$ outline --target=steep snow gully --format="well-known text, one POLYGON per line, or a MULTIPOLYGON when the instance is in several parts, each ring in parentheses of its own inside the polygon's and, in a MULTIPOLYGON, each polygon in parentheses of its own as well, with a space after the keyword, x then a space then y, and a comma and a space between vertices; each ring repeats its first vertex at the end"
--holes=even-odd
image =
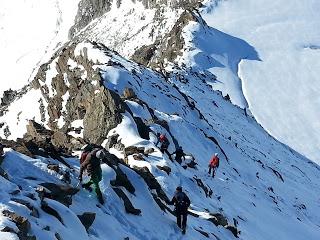
MULTIPOLYGON (((47 105, 51 98, 62 97, 64 107, 56 107, 65 113, 57 117, 64 129, 73 124, 65 118, 72 100, 68 94, 61 96, 58 90, 64 88, 56 82, 61 74, 67 91, 71 91, 73 86, 92 86, 97 97, 106 89, 120 96, 126 107, 120 124, 110 130, 102 144, 109 148, 110 154, 102 163, 103 178, 100 185, 106 203, 102 206, 98 204, 95 194, 83 189, 76 190, 79 167, 78 152, 55 156, 36 142, 21 143, 5 142, 14 149, 6 148, 1 165, 2 173, 0 232, 1 239, 53 239, 236 239, 318 239, 320 230, 319 203, 319 167, 293 150, 277 141, 241 109, 233 105, 207 84, 201 72, 178 68, 166 76, 125 59, 102 45, 85 42, 66 46, 63 52, 68 52, 69 60, 61 53, 50 61, 38 81, 42 87, 31 90, 47 105), (170 208, 165 203, 173 194, 179 184, 191 198, 187 234, 182 236, 175 224, 175 219, 170 208), (169 151, 173 152, 179 144, 188 155, 187 160, 181 165, 168 159, 167 154, 163 155, 155 145, 157 133, 165 133, 170 141, 169 151), (220 155, 221 162, 215 179, 207 175, 207 165, 211 155, 216 152, 220 155), (100 79, 92 79, 89 72, 99 72, 100 79), (70 74, 79 70, 83 78, 70 74), (27 156, 16 152, 24 148, 27 156), (61 66, 60 57, 69 64, 61 66), (131 94, 122 94, 129 89, 131 94), (40 91, 47 88, 47 92, 40 91)), ((74 114, 74 121, 86 128, 79 115, 74 114)), ((40 122, 38 110, 34 107, 34 120, 40 122)), ((25 101, 26 95, 20 98, 17 103, 25 101)), ((40 102, 36 101, 34 106, 39 106, 40 102)), ((83 136, 81 128, 78 136, 83 136)), ((44 127, 48 124, 46 117, 44 127)))

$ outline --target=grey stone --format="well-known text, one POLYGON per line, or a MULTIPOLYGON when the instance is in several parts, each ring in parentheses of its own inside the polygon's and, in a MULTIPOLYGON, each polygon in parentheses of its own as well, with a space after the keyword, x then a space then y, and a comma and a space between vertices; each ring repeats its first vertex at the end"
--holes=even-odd
POLYGON ((84 212, 83 214, 79 215, 77 215, 81 222, 84 226, 87 231, 88 231, 89 227, 93 224, 94 220, 95 220, 96 214, 91 212, 84 212))
POLYGON ((129 213, 136 215, 140 215, 141 214, 141 210, 139 209, 134 208, 134 207, 129 199, 123 191, 119 188, 113 188, 113 189, 118 196, 123 200, 126 212, 129 213))

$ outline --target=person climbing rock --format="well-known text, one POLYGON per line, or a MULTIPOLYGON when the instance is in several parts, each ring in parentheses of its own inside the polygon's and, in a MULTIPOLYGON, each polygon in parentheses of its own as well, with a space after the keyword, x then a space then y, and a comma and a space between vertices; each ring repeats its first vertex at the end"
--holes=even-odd
POLYGON ((182 191, 182 187, 180 186, 179 185, 176 189, 176 191, 171 201, 168 202, 169 205, 174 205, 175 207, 175 212, 177 220, 177 224, 180 229, 181 229, 183 234, 185 234, 186 230, 187 221, 188 209, 189 205, 190 207, 190 200, 186 194, 182 191))
POLYGON ((177 161, 180 165, 182 162, 182 157, 185 162, 185 154, 181 146, 179 146, 176 150, 176 151, 171 154, 171 156, 175 154, 175 161, 177 161))
POLYGON ((168 148, 170 143, 166 136, 164 135, 166 134, 162 134, 158 135, 158 140, 156 144, 157 147, 160 142, 161 146, 160 144, 160 150, 162 153, 166 153, 171 161, 172 161, 171 155, 168 151, 168 148))
POLYGON ((219 166, 219 160, 218 153, 215 153, 213 157, 211 159, 208 166, 209 168, 208 174, 210 175, 211 173, 212 170, 212 177, 214 178, 216 170, 219 166))
POLYGON ((80 184, 82 181, 82 175, 85 169, 90 177, 90 180, 86 183, 82 184, 82 187, 90 191, 92 191, 91 185, 93 184, 95 189, 96 194, 98 199, 101 204, 104 204, 104 202, 101 191, 99 185, 99 183, 102 179, 102 173, 100 160, 104 158, 105 158, 106 154, 104 149, 102 149, 96 148, 91 151, 87 153, 80 166, 80 172, 78 180, 79 178, 80 184))

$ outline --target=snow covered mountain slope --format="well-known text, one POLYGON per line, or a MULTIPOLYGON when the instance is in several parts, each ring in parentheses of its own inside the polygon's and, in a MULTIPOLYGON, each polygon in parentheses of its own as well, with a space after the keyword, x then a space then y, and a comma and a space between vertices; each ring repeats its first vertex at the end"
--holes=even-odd
MULTIPOLYGON (((72 193, 72 202, 68 209, 53 193, 39 195, 36 191, 40 183, 47 182, 67 185, 62 180, 65 172, 70 171, 71 186, 76 186, 79 167, 78 159, 66 157, 54 159, 47 157, 30 158, 8 149, 1 166, 8 175, 8 180, 0 178, 5 187, 1 189, 1 225, 5 232, 0 232, 2 238, 17 239, 15 233, 33 235, 40 239, 69 239, 71 235, 79 239, 192 239, 235 239, 235 235, 245 240, 268 239, 320 239, 319 197, 320 187, 319 183, 320 171, 319 167, 298 153, 274 139, 243 110, 233 105, 207 84, 207 75, 189 68, 173 69, 171 73, 165 74, 151 70, 121 57, 101 44, 84 42, 77 44, 71 43, 53 57, 38 73, 33 85, 33 95, 38 94, 40 102, 29 113, 29 120, 34 114, 35 119, 53 130, 48 136, 52 143, 56 134, 75 134, 72 126, 76 123, 81 127, 78 136, 83 136, 85 140, 93 139, 110 149, 113 156, 104 161, 101 186, 106 203, 103 207, 97 207, 95 196, 83 189, 76 193, 72 193), (172 196, 177 185, 182 185, 192 202, 186 236, 182 237, 175 227, 174 217, 165 205, 165 200, 172 196), (179 145, 192 157, 188 157, 183 166, 169 160, 167 155, 163 155, 155 145, 156 134, 164 131, 170 140, 169 152, 179 145), (110 123, 111 115, 95 115, 100 112, 105 114, 103 99, 109 96, 118 108, 114 115, 121 114, 120 121, 115 120, 110 123), (208 162, 213 152, 218 152, 221 160, 216 178, 212 179, 207 173, 208 162), (6 209, 28 219, 30 226, 23 232, 20 225, 8 220, 14 217, 6 209), (86 232, 76 215, 85 213, 91 216, 95 215, 93 223, 86 232), (91 123, 97 117, 105 122, 100 126, 103 133, 97 136, 91 123), (49 169, 48 163, 60 164, 57 173, 49 169), (90 94, 86 105, 81 105, 81 97, 85 98, 86 91, 90 94), (21 205, 21 199, 28 202, 21 205), (108 130, 102 128, 108 125, 108 130), (237 229, 229 225, 236 225, 237 229)), ((27 93, 14 103, 18 105, 28 98, 27 93)), ((52 184, 41 184, 53 189, 52 184)), ((33 144, 24 145, 30 150, 33 144)), ((70 142, 84 140, 73 138, 70 142)), ((8 127, 14 132, 14 125, 8 127)), ((48 144, 47 138, 42 139, 48 144)))
POLYGON ((3 57, 0 63, 3 67, 2 76, 6 83, 0 89, 1 94, 10 88, 20 89, 33 77, 40 64, 49 59, 54 49, 61 46, 66 39, 71 25, 70 35, 79 41, 87 39, 102 43, 129 58, 158 70, 172 71, 170 64, 191 67, 195 70, 199 69, 212 78, 206 82, 216 90, 220 90, 224 96, 228 95, 233 103, 243 108, 249 108, 258 121, 269 133, 314 161, 320 161, 317 152, 320 146, 319 133, 319 125, 316 114, 319 103, 317 92, 319 86, 315 80, 317 75, 319 50, 318 15, 319 3, 315 0, 309 0, 304 2, 292 1, 289 5, 283 0, 278 0, 267 4, 263 1, 227 1, 207 0, 200 3, 196 1, 129 1, 123 2, 114 0, 106 1, 92 1, 82 0, 45 2, 33 0, 34 1, 19 1, 17 8, 9 2, 2 3, 0 13, 0 44, 3 57), (190 19, 182 17, 186 12, 199 8, 198 23, 189 23, 190 19), (25 21, 16 21, 17 15, 25 21))
POLYGON ((320 89, 320 84, 317 80, 320 73, 320 64, 318 60, 320 56, 320 31, 319 24, 320 18, 318 13, 320 9, 320 2, 316 0, 299 1, 295 0, 291 1, 279 0, 270 2, 253 0, 213 1, 209 0, 204 2, 206 6, 203 10, 202 14, 209 26, 241 39, 249 43, 258 53, 261 61, 249 61, 245 59, 240 62, 238 72, 243 84, 243 91, 248 102, 250 109, 256 118, 264 127, 270 133, 282 142, 287 144, 311 159, 319 163, 320 133, 320 127, 318 110, 320 106, 320 98, 318 93, 320 89))
POLYGON ((105 44, 106 45, 119 52, 122 56, 131 57, 136 50, 144 45, 148 45, 152 44, 160 37, 166 34, 173 26, 183 11, 182 7, 174 7, 169 3, 175 1, 168 1, 168 3, 159 4, 153 3, 156 6, 148 7, 146 3, 142 1, 128 1, 119 4, 119 1, 110 1, 110 9, 101 16, 95 19, 79 32, 75 34, 74 38, 87 39, 105 44))
POLYGON ((6 84, 1 84, 0 89, 0 96, 2 96, 3 92, 11 88, 17 90, 21 88, 32 79, 32 75, 42 63, 48 60, 52 55, 55 49, 68 40, 68 33, 69 29, 73 24, 74 19, 77 9, 78 0, 63 1, 59 0, 50 1, 32 0, 27 1, 19 0, 14 2, 8 1, 2 1, 0 6, 0 42, 1 56, 0 60, 1 70, 1 82, 6 84))

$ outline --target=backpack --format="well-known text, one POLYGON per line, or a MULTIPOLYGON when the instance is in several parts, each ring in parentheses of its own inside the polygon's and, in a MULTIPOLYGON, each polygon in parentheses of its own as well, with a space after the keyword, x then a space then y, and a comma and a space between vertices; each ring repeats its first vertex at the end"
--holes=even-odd
POLYGON ((82 164, 85 160, 87 156, 90 152, 91 151, 85 151, 83 152, 82 153, 80 159, 80 164, 82 164))
POLYGON ((175 197, 176 197, 177 203, 176 201, 176 206, 177 210, 185 210, 183 211, 187 210, 188 206, 187 197, 185 193, 183 192, 178 192, 175 197))
POLYGON ((167 138, 164 138, 166 139, 162 142, 161 146, 164 148, 168 148, 169 144, 169 142, 167 138))
POLYGON ((219 167, 219 158, 216 156, 214 156, 210 161, 209 166, 214 167, 219 167))
POLYGON ((95 149, 102 149, 102 147, 101 146, 96 144, 90 143, 91 144, 87 144, 83 149, 83 151, 80 158, 80 164, 82 164, 85 159, 86 159, 87 155, 95 149))
POLYGON ((159 140, 162 142, 166 140, 167 139, 165 135, 163 134, 162 133, 159 137, 159 140))

